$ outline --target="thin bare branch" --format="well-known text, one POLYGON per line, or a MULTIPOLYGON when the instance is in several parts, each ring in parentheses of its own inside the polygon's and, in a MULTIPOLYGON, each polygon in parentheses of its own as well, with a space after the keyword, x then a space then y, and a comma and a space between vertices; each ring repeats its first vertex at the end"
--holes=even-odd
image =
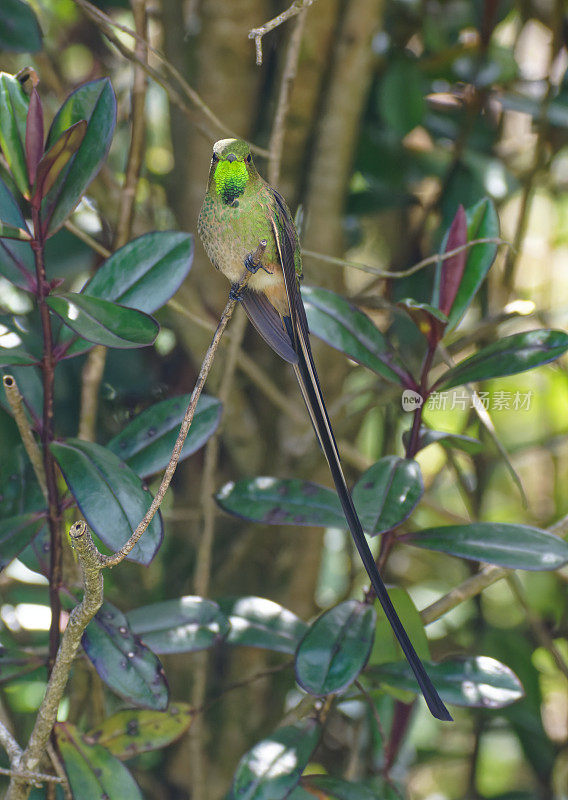
POLYGON ((14 770, 18 767, 22 753, 22 751, 17 742, 5 725, 0 720, 0 742, 7 754, 11 765, 14 770))
POLYGON ((106 259, 111 255, 111 251, 106 248, 96 240, 76 225, 69 220, 64 223, 64 227, 75 236, 85 243, 89 247, 106 259))
POLYGON ((263 60, 262 47, 262 39, 265 35, 279 26, 289 19, 299 14, 310 6, 315 0, 295 0, 290 7, 283 12, 261 26, 250 30, 248 36, 249 39, 254 39, 256 50, 256 64, 260 66, 263 60))
MULTIPOLYGON (((198 401, 211 368, 219 343, 227 324, 232 316, 238 298, 238 294, 246 284, 251 274, 246 267, 237 284, 232 287, 228 300, 202 364, 200 372, 187 409, 168 465, 165 471, 159 488, 144 518, 139 524, 131 537, 119 551, 110 556, 101 556, 105 565, 111 567, 121 562, 130 552, 148 527, 159 508, 167 491, 178 464, 182 448, 190 428, 198 401)), ((266 247, 266 240, 262 240, 252 256, 252 262, 258 266, 266 247)))
POLYGON ((3 376, 3 386, 23 443, 44 497, 47 498, 47 488, 45 472, 42 455, 38 444, 32 432, 30 424, 24 406, 24 402, 14 377, 8 374, 3 376))

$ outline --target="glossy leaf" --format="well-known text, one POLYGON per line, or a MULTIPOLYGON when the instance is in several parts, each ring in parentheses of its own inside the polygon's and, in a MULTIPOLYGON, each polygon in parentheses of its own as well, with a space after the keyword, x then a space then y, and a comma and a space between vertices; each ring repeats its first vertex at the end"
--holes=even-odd
POLYGON ((2 346, 0 338, 0 367, 15 366, 29 366, 37 364, 37 360, 23 350, 22 348, 18 347, 9 348, 2 346))
MULTIPOLYGON (((165 468, 169 461, 191 395, 184 395, 165 400, 150 407, 141 413, 107 444, 107 447, 124 461, 141 477, 149 476, 165 468)), ((193 421, 180 456, 181 461, 201 448, 217 428, 221 417, 222 407, 220 401, 213 397, 202 395, 198 402, 193 421)))
POLYGON ((235 597, 218 599, 219 606, 228 619, 230 627, 225 640, 227 644, 262 648, 291 654, 295 653, 298 644, 307 629, 307 625, 289 610, 270 600, 260 597, 235 597))
POLYGON ((525 525, 484 522, 476 522, 466 525, 453 525, 433 528, 407 534, 402 538, 409 543, 422 548, 443 552, 463 558, 495 564, 513 569, 536 570, 555 570, 568 563, 568 543, 561 538, 549 532, 525 525))
POLYGON ((97 744, 87 744, 75 726, 70 723, 60 723, 55 724, 55 734, 58 747, 74 798, 89 800, 101 799, 110 800, 143 800, 143 796, 127 768, 105 748, 97 744))
POLYGON ((38 165, 42 157, 44 150, 44 136, 43 109, 40 97, 36 86, 32 85, 27 116, 25 145, 26 161, 29 181, 30 185, 34 183, 38 165))
POLYGON ((160 231, 145 234, 129 242, 110 256, 98 270, 83 290, 83 294, 93 297, 113 301, 150 314, 165 304, 177 290, 189 272, 193 260, 194 244, 191 234, 172 231, 160 231))
POLYGON ((126 349, 148 346, 154 342, 160 327, 154 318, 140 311, 104 300, 89 297, 85 295, 73 293, 60 294, 47 297, 47 304, 62 320, 70 328, 77 334, 91 342, 113 348, 126 349))
MULTIPOLYGON (((440 276, 438 307, 443 314, 449 315, 458 291, 465 268, 467 257, 467 252, 465 249, 441 261, 439 272, 440 276)), ((460 204, 446 238, 444 254, 464 246, 467 241, 467 218, 463 206, 460 204)))
POLYGON ((30 236, 25 219, 14 197, 3 180, 0 178, 0 237, 20 239, 29 239, 30 236))
MULTIPOLYGON (((430 654, 428 641, 421 617, 413 601, 406 590, 401 587, 388 587, 388 594, 403 625, 408 634, 419 657, 423 660, 429 660, 430 654)), ((403 652, 382 609, 376 604, 378 620, 369 664, 377 665, 403 658, 403 652)))
MULTIPOLYGON (((461 434, 457 434, 429 429, 425 426, 421 426, 420 431, 418 449, 423 449, 432 444, 439 444, 446 449, 459 449, 471 455, 481 452, 484 448, 483 443, 475 438, 461 434)), ((409 438, 408 430, 403 436, 403 442, 406 444, 409 438)))
POLYGON ((33 53, 39 51, 42 46, 42 34, 36 17, 30 5, 22 0, 2 0, 0 7, 0 51, 7 51, 33 53))
MULTIPOLYGON (((328 775, 310 775, 302 778, 302 785, 312 790, 316 797, 331 798, 334 800, 379 800, 377 792, 369 787, 362 783, 348 781, 328 775)), ((380 800, 384 800, 381 795, 380 800)))
POLYGON ((0 237, 0 275, 4 277, 18 288, 29 291, 33 290, 34 282, 33 273, 35 268, 33 257, 33 253, 29 244, 22 240, 18 241, 14 240, 9 241, 0 237))
POLYGON ((314 719, 306 719, 295 724, 279 728, 270 736, 254 745, 252 749, 241 758, 236 770, 228 800, 281 800, 287 796, 298 782, 302 773, 318 743, 320 735, 320 727, 314 719))
POLYGON ((103 681, 117 694, 127 702, 138 707, 161 711, 167 708, 169 693, 162 665, 157 657, 133 632, 125 615, 109 602, 105 602, 86 629, 82 639, 83 649, 103 681))
POLYGON ((458 364, 443 375, 436 384, 436 389, 448 389, 465 383, 510 375, 525 371, 550 362, 556 359, 568 350, 568 336, 564 331, 540 329, 507 336, 484 348, 458 364))
MULTIPOLYGON (((60 467, 68 486, 89 526, 102 542, 113 551, 118 550, 130 537, 150 506, 152 498, 137 475, 123 462, 109 450, 97 444, 69 438, 66 442, 52 443, 51 449, 60 467)), ((151 562, 160 546, 163 536, 162 518, 157 514, 146 531, 126 558, 144 564, 151 562)))
POLYGON ((421 333, 431 342, 436 343, 442 336, 447 323, 447 318, 445 314, 435 307, 426 303, 421 303, 411 299, 403 299, 396 304, 403 309, 413 321, 421 333))
POLYGON ((3 111, 0 115, 0 146, 7 162, 17 187, 23 196, 28 194, 28 180, 25 149, 26 126, 29 100, 20 83, 16 77, 5 73, 0 73, 0 107, 3 111))
POLYGON ((418 503, 424 490, 420 468, 416 461, 395 456, 388 456, 379 460, 364 473, 353 488, 353 499, 365 531, 371 535, 376 535, 398 525, 409 516, 418 503))
POLYGON ((230 513, 248 520, 280 525, 299 525, 331 527, 343 527, 345 523, 340 504, 336 494, 331 490, 314 483, 297 479, 282 480, 269 477, 259 477, 225 484, 216 495, 216 499, 221 508, 230 513))
POLYGON ((87 129, 87 120, 80 120, 62 133, 38 163, 34 189, 34 197, 42 198, 50 191, 61 172, 79 148, 85 136, 87 129))
POLYGON ((215 602, 196 596, 186 596, 178 599, 159 602, 130 611, 127 616, 133 631, 154 651, 158 654, 192 652, 209 648, 219 643, 227 634, 229 627, 228 621, 215 602))
POLYGON ((55 117, 49 132, 47 142, 47 149, 52 147, 64 131, 82 120, 86 120, 87 128, 84 138, 79 148, 67 166, 63 170, 42 204, 42 217, 50 236, 54 233, 70 215, 102 165, 111 143, 116 119, 116 99, 109 79, 105 78, 85 84, 71 93, 55 117))
MULTIPOLYGON (((449 321, 446 333, 450 331, 459 323, 485 278, 495 258, 497 251, 497 244, 476 244, 467 251, 466 263, 457 293, 448 316, 449 321)), ((499 236, 499 220, 494 205, 490 199, 486 198, 466 211, 467 227, 467 241, 484 238, 495 238, 499 236)))
POLYGON ((369 317, 342 297, 328 290, 304 286, 301 291, 311 332, 336 349, 344 353, 350 358, 377 373, 387 380, 400 385, 405 382, 406 371, 387 341, 369 317))
POLYGON ((121 760, 132 758, 141 753, 164 748, 185 733, 189 728, 193 719, 192 707, 187 703, 174 703, 165 711, 158 711, 131 709, 122 710, 105 719, 100 726, 86 734, 83 738, 87 744, 100 745, 121 760))
POLYGON ((0 519, 0 572, 28 545, 37 534, 44 523, 44 520, 36 514, 31 513, 0 519))
POLYGON ((311 624, 299 644, 296 652, 295 665, 296 680, 303 689, 312 695, 321 696, 341 691, 351 684, 365 667, 372 647, 376 622, 376 614, 373 606, 354 600, 347 600, 326 611, 311 624))
MULTIPOLYGON (((519 699, 524 695, 522 686, 515 674, 501 662, 486 656, 479 656, 462 659, 449 660, 438 664, 432 663, 426 664, 427 671, 444 702, 460 706, 498 709, 509 705, 519 699)), ((419 691, 414 676, 406 661, 369 668, 366 674, 372 674, 373 678, 394 688, 415 692, 419 691)))

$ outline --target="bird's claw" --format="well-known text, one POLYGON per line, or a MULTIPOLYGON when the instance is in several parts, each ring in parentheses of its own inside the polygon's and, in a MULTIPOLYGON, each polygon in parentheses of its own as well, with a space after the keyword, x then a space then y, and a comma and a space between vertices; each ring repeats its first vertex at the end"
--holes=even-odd
POLYGON ((255 274, 260 269, 264 270, 267 274, 274 274, 261 263, 262 256, 266 247, 266 240, 262 240, 259 244, 259 246, 254 253, 249 253, 244 260, 244 264, 247 270, 253 274, 255 274))
POLYGON ((233 283, 231 286, 229 294, 229 298, 232 300, 239 300, 240 292, 240 287, 238 283, 233 283))

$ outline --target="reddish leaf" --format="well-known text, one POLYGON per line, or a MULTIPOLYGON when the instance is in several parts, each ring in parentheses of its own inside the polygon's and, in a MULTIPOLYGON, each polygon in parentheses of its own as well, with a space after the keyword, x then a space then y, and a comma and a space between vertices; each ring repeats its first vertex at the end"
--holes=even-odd
POLYGON ((43 111, 41 101, 37 90, 34 85, 31 92, 27 118, 25 142, 26 161, 30 186, 34 184, 38 165, 42 157, 44 150, 44 138, 43 111))
POLYGON ((81 120, 65 130, 48 151, 41 159, 37 167, 37 176, 32 199, 38 203, 51 189, 60 173, 79 148, 86 134, 87 124, 86 120, 81 120))
MULTIPOLYGON (((467 253, 465 249, 455 255, 444 260, 442 265, 440 287, 439 310, 448 316, 453 304, 459 288, 465 267, 467 257, 467 253)), ((449 252, 463 246, 467 243, 467 220, 464 207, 460 204, 450 228, 445 253, 449 252)))

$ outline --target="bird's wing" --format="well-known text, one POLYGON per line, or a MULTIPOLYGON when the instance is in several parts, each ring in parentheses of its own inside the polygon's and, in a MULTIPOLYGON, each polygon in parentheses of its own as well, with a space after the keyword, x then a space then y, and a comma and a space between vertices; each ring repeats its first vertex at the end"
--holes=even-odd
POLYGON ((253 291, 245 287, 240 293, 239 298, 244 309, 249 319, 258 332, 270 347, 288 363, 294 364, 298 363, 298 357, 283 326, 281 317, 264 295, 253 291))
POLYGON ((429 677, 408 636, 391 601, 369 547, 342 470, 337 446, 326 408, 310 346, 308 324, 300 292, 296 264, 298 242, 294 224, 284 201, 273 188, 274 202, 273 231, 283 271, 290 313, 290 317, 284 319, 291 342, 298 357, 294 370, 317 436, 326 457, 349 528, 376 595, 414 673, 431 713, 440 720, 452 719, 429 677))

